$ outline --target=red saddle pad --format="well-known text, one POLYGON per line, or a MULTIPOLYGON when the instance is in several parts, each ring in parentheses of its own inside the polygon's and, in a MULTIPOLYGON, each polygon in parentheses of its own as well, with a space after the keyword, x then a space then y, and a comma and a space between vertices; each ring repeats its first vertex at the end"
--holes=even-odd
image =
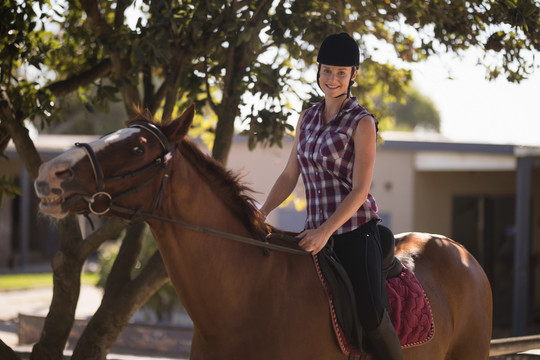
MULTIPOLYGON (((392 278, 386 280, 386 288, 390 305, 390 311, 391 319, 403 349, 421 345, 426 343, 432 339, 434 335, 434 327, 433 318, 429 302, 421 285, 415 275, 404 266, 403 271, 399 276, 392 278)), ((313 258, 320 278, 327 295, 330 306, 333 326, 340 348, 345 355, 359 358, 362 354, 359 349, 352 349, 347 341, 339 324, 335 313, 331 291, 322 274, 316 257, 313 258)))

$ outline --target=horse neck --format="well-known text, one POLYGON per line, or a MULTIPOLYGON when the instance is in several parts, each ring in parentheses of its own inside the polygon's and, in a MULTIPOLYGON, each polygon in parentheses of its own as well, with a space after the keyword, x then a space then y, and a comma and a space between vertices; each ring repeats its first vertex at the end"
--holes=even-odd
MULTIPOLYGON (((256 278, 263 276, 257 271, 264 271, 264 255, 260 248, 242 244, 226 239, 187 229, 177 225, 151 220, 149 223, 174 286, 186 309, 197 324, 208 322, 208 327, 215 327, 215 321, 228 321, 224 316, 233 318, 234 312, 245 312, 244 303, 249 301, 250 293, 250 283, 262 280, 256 278), (201 309, 201 302, 214 299, 215 303, 206 302, 201 309), (226 315, 222 308, 228 308, 226 315)), ((251 236, 250 231, 219 197, 219 189, 213 189, 193 166, 180 156, 176 156, 171 167, 169 182, 159 216, 242 236, 251 236)))
MULTIPOLYGON (((252 228, 247 215, 242 213, 243 209, 235 204, 236 198, 229 195, 235 191, 216 181, 209 180, 213 175, 211 166, 209 170, 198 171, 197 166, 205 167, 205 164, 197 164, 197 157, 188 162, 178 150, 169 173, 169 183, 165 194, 168 199, 163 205, 163 213, 170 217, 176 218, 188 223, 246 236, 252 236, 252 228)), ((217 177, 221 176, 218 170, 217 177)))

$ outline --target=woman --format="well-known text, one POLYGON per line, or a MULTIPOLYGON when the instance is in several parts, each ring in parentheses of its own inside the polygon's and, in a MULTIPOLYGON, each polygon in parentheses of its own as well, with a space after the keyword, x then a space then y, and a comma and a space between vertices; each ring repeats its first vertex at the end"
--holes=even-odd
POLYGON ((301 173, 306 190, 307 216, 304 231, 299 235, 301 248, 314 254, 318 253, 332 237, 335 252, 348 273, 354 288, 361 321, 376 359, 392 360, 402 358, 399 341, 383 304, 385 288, 382 276, 382 255, 377 224, 380 220, 375 201, 369 192, 375 159, 377 131, 377 120, 350 95, 350 88, 357 75, 359 63, 359 49, 355 41, 346 33, 328 36, 321 45, 317 59, 319 66, 317 82, 324 94, 322 101, 301 113, 296 130, 294 145, 285 168, 274 184, 260 212, 265 216, 280 204, 291 194, 301 173))

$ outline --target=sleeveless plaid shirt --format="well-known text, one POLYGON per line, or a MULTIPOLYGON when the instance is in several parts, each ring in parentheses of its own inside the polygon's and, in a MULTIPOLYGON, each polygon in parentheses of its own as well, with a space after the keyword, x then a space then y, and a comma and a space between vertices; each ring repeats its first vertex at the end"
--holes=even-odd
MULTIPOLYGON (((297 158, 305 187, 307 206, 307 217, 304 229, 314 229, 319 227, 336 211, 337 207, 352 190, 352 177, 354 158, 354 147, 353 134, 360 120, 365 116, 371 114, 359 104, 357 98, 353 97, 342 109, 338 116, 325 125, 323 118, 324 100, 310 108, 304 113, 303 121, 300 127, 299 141, 297 148, 297 158)), ((368 194, 366 201, 351 218, 338 228, 334 234, 341 234, 354 230, 373 219, 380 220, 377 214, 377 205, 372 195, 368 194)))

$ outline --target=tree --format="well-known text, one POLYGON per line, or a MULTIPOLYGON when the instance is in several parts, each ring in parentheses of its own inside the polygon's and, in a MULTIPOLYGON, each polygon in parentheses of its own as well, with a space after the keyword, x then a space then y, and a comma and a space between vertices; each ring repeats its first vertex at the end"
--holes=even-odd
MULTIPOLYGON (((0 153, 11 138, 32 180, 36 178, 41 159, 24 126, 26 119, 45 129, 57 115, 65 95, 75 93, 89 111, 105 111, 110 101, 123 101, 126 118, 133 115, 135 106, 148 109, 165 123, 193 101, 204 111, 215 114, 216 122, 210 125, 201 124, 202 129, 214 135, 213 156, 225 165, 240 107, 248 103, 250 94, 260 106, 251 106, 244 121, 250 145, 279 143, 284 132, 293 129, 286 119, 293 102, 308 102, 316 92, 313 76, 306 84, 303 69, 313 69, 316 50, 324 37, 330 33, 346 30, 354 35, 362 50, 362 63, 355 92, 370 109, 377 110, 373 101, 377 94, 385 100, 400 99, 412 73, 388 63, 379 63, 372 58, 373 47, 387 43, 403 61, 420 61, 440 51, 459 51, 472 47, 483 48, 485 56, 495 58, 488 65, 488 76, 493 78, 505 74, 510 81, 522 81, 535 67, 526 55, 539 51, 539 4, 533 0, 479 1, 371 1, 347 0, 331 1, 253 0, 180 1, 166 0, 69 0, 61 3, 44 0, 0 0, 0 153), (128 27, 126 19, 128 8, 139 17, 136 24, 128 27)), ((73 358, 103 358, 133 312, 168 279, 157 252, 137 277, 132 277, 133 266, 140 251, 143 226, 137 223, 130 227, 111 271, 102 304, 75 349, 73 358)), ((52 261, 54 276, 54 296, 40 342, 34 346, 32 358, 60 359, 71 326, 80 287, 80 271, 85 260, 105 239, 115 237, 124 224, 113 219, 84 240, 73 216, 57 222, 60 234, 60 248, 52 261)), ((0 192, 13 193, 5 179, 0 182, 0 192)))
POLYGON ((390 110, 395 119, 395 129, 402 131, 413 131, 418 128, 439 132, 440 130, 440 116, 433 102, 427 97, 419 92, 417 88, 411 87, 406 92, 401 102, 394 102, 389 104, 390 110))

